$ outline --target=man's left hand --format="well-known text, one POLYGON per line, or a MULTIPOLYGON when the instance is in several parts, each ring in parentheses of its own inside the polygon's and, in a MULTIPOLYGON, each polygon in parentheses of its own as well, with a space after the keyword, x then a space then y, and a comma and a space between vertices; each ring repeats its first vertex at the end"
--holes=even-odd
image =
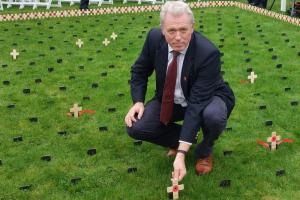
POLYGON ((172 175, 173 179, 177 179, 179 182, 183 179, 186 174, 185 157, 185 155, 184 155, 180 153, 181 154, 177 154, 173 164, 174 170, 172 173, 172 175))

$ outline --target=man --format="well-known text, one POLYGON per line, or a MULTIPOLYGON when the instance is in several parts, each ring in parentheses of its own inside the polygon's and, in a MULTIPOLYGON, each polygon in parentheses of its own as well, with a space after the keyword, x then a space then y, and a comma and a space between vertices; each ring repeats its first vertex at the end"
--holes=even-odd
POLYGON ((160 29, 152 29, 148 34, 141 53, 139 57, 132 67, 131 88, 132 99, 134 104, 128 112, 125 118, 128 134, 135 139, 142 140, 170 148, 170 153, 175 155, 173 177, 180 181, 186 175, 185 156, 192 144, 197 142, 196 136, 201 126, 203 132, 203 141, 195 148, 195 154, 197 160, 195 170, 198 175, 206 174, 212 171, 212 146, 226 126, 227 120, 234 106, 234 96, 232 91, 224 81, 220 72, 220 52, 215 48, 213 44, 203 37, 200 33, 194 32, 194 18, 191 10, 186 3, 179 1, 168 1, 163 5, 160 15, 160 21, 161 25, 160 29), (154 72, 155 70, 156 82, 156 89, 154 98, 144 106, 145 96, 147 88, 148 77, 154 72), (183 125, 173 123, 183 120, 183 125))

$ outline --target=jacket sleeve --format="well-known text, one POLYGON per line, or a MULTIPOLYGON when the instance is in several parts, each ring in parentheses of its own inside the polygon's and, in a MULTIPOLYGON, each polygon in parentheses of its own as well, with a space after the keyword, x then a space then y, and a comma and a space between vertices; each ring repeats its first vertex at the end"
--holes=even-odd
POLYGON ((191 88, 190 94, 190 98, 188 100, 188 105, 185 113, 183 125, 181 131, 180 140, 191 143, 196 143, 196 137, 201 125, 202 112, 204 109, 210 102, 219 84, 223 82, 222 77, 220 73, 220 54, 218 50, 214 50, 216 51, 212 51, 202 63, 195 63, 196 73, 195 80, 191 88))
POLYGON ((148 77, 153 73, 154 67, 153 65, 154 59, 153 53, 151 51, 151 44, 150 37, 152 30, 148 33, 143 48, 138 58, 132 66, 131 69, 131 79, 130 83, 131 89, 131 94, 133 103, 138 102, 144 102, 147 89, 148 77))

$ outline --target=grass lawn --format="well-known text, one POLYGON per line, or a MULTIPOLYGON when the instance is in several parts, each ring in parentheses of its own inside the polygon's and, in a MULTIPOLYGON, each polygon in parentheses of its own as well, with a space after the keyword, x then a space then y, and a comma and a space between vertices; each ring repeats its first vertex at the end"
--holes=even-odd
MULTIPOLYGON (((0 22, 0 161, 0 200, 15 199, 67 199, 150 200, 167 199, 166 187, 171 185, 170 178, 173 160, 165 157, 166 149, 147 143, 137 145, 127 136, 123 120, 131 103, 128 81, 130 77, 130 67, 139 54, 148 30, 159 25, 159 13, 151 13, 92 16, 9 22, 0 22), (65 115, 76 101, 85 109, 97 110, 95 115, 84 115, 77 119, 65 115), (9 54, 14 48, 21 54, 13 61, 9 54), (74 44, 79 37, 84 43, 80 49, 74 44), (87 155, 87 151, 93 147, 98 152, 92 156, 87 155), (43 155, 51 155, 51 162, 40 160, 43 155), (106 47, 101 42, 107 37, 111 43, 106 47), (23 141, 16 142, 12 140, 18 136, 22 136, 23 141), (116 40, 109 38, 114 31, 118 36, 116 40), (70 181, 73 177, 81 177, 75 184, 70 181), (136 168, 133 173, 128 173, 128 168, 136 168), (30 189, 20 190, 25 185, 30 185, 30 189)), ((180 195, 180 199, 233 199, 292 200, 300 198, 299 184, 300 180, 300 148, 299 143, 300 105, 291 106, 291 101, 300 102, 300 51, 299 28, 293 25, 236 8, 203 8, 194 10, 196 21, 195 28, 215 43, 222 53, 224 78, 229 82, 236 95, 237 103, 225 131, 215 145, 214 156, 215 169, 210 175, 199 177, 194 174, 195 161, 191 150, 186 161, 188 173, 183 182, 185 189, 180 195), (291 138, 296 141, 291 144, 283 144, 275 151, 271 152, 256 144, 256 139, 266 140, 274 130, 284 138, 291 138), (242 84, 240 80, 246 80, 251 68, 259 76, 254 84, 242 84), (222 180, 231 180, 230 187, 223 188, 218 186, 222 180), (283 169, 284 175, 276 177, 276 171, 283 169), (273 126, 265 126, 266 120, 272 120, 273 126), (232 151, 232 155, 224 156, 224 151, 232 151), (266 110, 259 109, 260 105, 266 105, 266 110)), ((147 100, 152 97, 154 89, 154 77, 149 83, 147 100)))

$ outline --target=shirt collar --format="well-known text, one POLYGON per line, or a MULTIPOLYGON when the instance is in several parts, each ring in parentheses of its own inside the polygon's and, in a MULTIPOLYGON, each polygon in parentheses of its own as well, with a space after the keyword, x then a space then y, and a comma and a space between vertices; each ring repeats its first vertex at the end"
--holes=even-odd
MULTIPOLYGON (((179 52, 184 55, 185 55, 189 46, 186 47, 186 48, 179 52)), ((168 52, 171 53, 172 53, 173 50, 171 46, 168 44, 168 52)))

